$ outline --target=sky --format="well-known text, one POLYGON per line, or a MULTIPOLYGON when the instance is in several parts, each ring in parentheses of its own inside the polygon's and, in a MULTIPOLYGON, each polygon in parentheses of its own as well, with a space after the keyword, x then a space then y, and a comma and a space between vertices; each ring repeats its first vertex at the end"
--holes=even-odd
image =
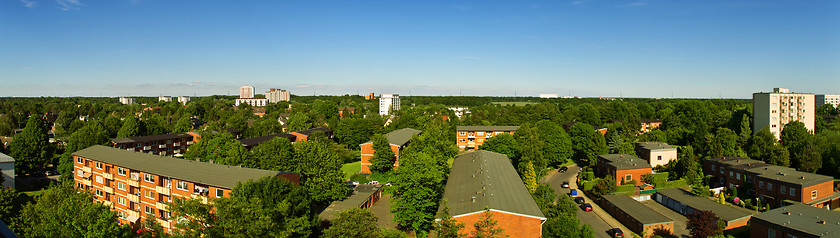
POLYGON ((285 89, 296 95, 327 95, 396 93, 402 95, 535 96, 541 93, 588 97, 711 98, 751 98, 753 92, 767 92, 778 86, 815 94, 840 94, 840 1, 798 0, 691 1, 677 0, 600 1, 592 0, 514 1, 266 1, 60 0, 0 0, 0 97, 59 96, 170 96, 237 95, 240 85, 254 85, 258 94, 272 88, 285 89))

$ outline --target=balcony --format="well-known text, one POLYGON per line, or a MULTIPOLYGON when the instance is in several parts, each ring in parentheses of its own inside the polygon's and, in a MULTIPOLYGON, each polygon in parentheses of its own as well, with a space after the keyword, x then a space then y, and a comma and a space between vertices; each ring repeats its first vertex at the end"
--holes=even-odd
POLYGON ((113 174, 109 173, 103 173, 102 176, 103 178, 108 180, 112 180, 114 179, 113 174))
POLYGON ((171 229, 171 223, 170 221, 158 218, 157 221, 163 228, 167 229, 171 229))
POLYGON ((140 201, 140 199, 139 194, 127 194, 127 196, 128 200, 132 202, 139 203, 140 201))
POLYGON ((137 180, 133 180, 129 179, 127 180, 126 180, 128 185, 131 186, 135 187, 139 187, 140 185, 139 186, 139 181, 137 180))
POLYGON ((195 143, 196 142, 190 141, 189 142, 188 140, 187 145, 191 145, 195 143))
POLYGON ((170 195, 171 191, 171 189, 166 187, 158 186, 156 188, 156 192, 159 194, 166 195, 170 195))
POLYGON ((103 189, 105 193, 113 194, 114 193, 113 188, 106 186, 104 186, 103 189))
POLYGON ((84 166, 86 167, 82 167, 83 172, 88 173, 92 173, 92 169, 90 167, 84 166))
POLYGON ((144 151, 153 149, 150 147, 152 146, 144 146, 143 149, 144 151))
POLYGON ((201 202, 204 204, 208 204, 208 198, 206 196, 202 196, 198 194, 193 194, 190 196, 194 199, 198 199, 202 201, 201 202))
POLYGON ((173 142, 173 147, 180 147, 180 142, 175 142, 174 144, 173 142))
POLYGON ((103 205, 108 207, 112 207, 113 203, 109 201, 103 201, 102 203, 103 205))
POLYGON ((160 210, 167 210, 168 208, 168 207, 165 203, 157 202, 156 204, 156 208, 160 210))
POLYGON ((126 212, 129 217, 137 217, 139 218, 140 216, 139 211, 135 211, 130 209, 127 209, 126 212))
POLYGON ((85 186, 91 186, 91 180, 87 179, 83 179, 82 182, 85 186))
POLYGON ((157 147, 162 149, 164 148, 167 148, 167 145, 165 144, 161 144, 157 147))

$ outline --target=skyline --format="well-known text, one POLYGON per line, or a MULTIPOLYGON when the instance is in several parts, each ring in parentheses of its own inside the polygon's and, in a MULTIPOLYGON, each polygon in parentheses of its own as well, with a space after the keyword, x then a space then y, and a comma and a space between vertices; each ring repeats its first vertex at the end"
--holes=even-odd
POLYGON ((271 88, 285 89, 296 95, 395 93, 402 95, 459 96, 535 96, 542 93, 588 97, 707 98, 751 98, 753 92, 767 92, 776 87, 817 94, 840 94, 840 1, 715 1, 693 2, 653 1, 545 1, 511 2, 463 1, 403 2, 369 1, 364 4, 336 1, 298 2, 173 2, 137 0, 98 2, 79 0, 22 0, 0 2, 0 84, 0 96, 178 96, 235 95, 243 84, 255 86, 260 94, 271 88))

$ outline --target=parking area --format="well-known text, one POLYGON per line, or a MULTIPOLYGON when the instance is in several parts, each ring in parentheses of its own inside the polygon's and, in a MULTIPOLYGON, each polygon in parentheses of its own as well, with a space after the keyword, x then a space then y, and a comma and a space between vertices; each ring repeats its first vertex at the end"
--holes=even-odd
MULTIPOLYGON (((614 227, 622 229, 626 235, 630 232, 629 230, 608 214, 590 199, 585 196, 582 192, 578 191, 578 196, 583 197, 586 203, 590 203, 593 207, 593 211, 584 211, 580 209, 577 210, 577 216, 581 223, 582 224, 589 224, 595 232, 595 237, 600 238, 610 238, 608 231, 614 227)), ((571 189, 577 189, 576 178, 579 171, 579 167, 573 165, 568 167, 568 171, 564 172, 551 171, 542 182, 547 184, 555 190, 558 196, 567 196, 571 189), (569 188, 563 188, 562 185, 565 182, 569 182, 569 188)))

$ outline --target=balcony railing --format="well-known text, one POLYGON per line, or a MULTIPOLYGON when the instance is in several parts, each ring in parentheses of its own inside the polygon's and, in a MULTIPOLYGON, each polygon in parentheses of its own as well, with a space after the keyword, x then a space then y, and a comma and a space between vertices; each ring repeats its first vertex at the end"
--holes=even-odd
POLYGON ((128 209, 127 208, 126 213, 129 215, 127 216, 140 217, 139 211, 131 210, 132 209, 128 209))
POLYGON ((173 144, 174 147, 179 147, 180 146, 180 142, 176 142, 174 143, 173 144))
POLYGON ((127 194, 127 197, 129 201, 133 202, 138 203, 140 202, 140 198, 139 194, 127 194))
POLYGON ((166 195, 170 195, 171 191, 171 189, 166 187, 158 186, 156 188, 156 192, 159 194, 166 195))
POLYGON ((101 203, 105 206, 110 207, 114 204, 112 202, 108 201, 104 201, 101 203))
POLYGON ((168 208, 168 207, 165 203, 157 202, 156 204, 156 208, 160 210, 167 210, 168 208))
POLYGON ((157 147, 160 148, 167 148, 167 145, 165 144, 161 144, 157 147))
POLYGON ((196 142, 190 141, 189 142, 188 140, 187 145, 191 145, 195 143, 196 142))
POLYGON ((113 188, 105 186, 104 185, 103 189, 105 193, 113 194, 114 193, 113 188))
POLYGON ((158 218, 157 221, 163 228, 167 229, 171 229, 171 222, 169 220, 163 219, 158 218))
POLYGON ((83 179, 82 182, 85 186, 91 186, 91 180, 87 179, 83 179))
POLYGON ((139 181, 137 180, 133 180, 129 179, 127 180, 126 180, 128 185, 131 186, 135 187, 139 187, 139 181))
POLYGON ((112 180, 114 179, 113 174, 109 173, 103 173, 102 176, 103 178, 108 180, 112 180))
POLYGON ((152 149, 151 146, 145 146, 144 145, 143 150, 151 150, 152 149))
POLYGON ((82 167, 83 172, 88 173, 92 173, 92 169, 90 167, 84 166, 86 167, 82 167))
POLYGON ((194 199, 198 199, 202 201, 202 203, 207 204, 208 202, 208 198, 206 196, 202 196, 197 194, 193 194, 190 196, 194 199))

